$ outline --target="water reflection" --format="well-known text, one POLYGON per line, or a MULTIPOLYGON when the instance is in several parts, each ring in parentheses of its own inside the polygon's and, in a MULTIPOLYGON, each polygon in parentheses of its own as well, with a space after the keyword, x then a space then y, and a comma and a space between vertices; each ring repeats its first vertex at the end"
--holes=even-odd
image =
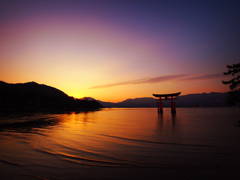
POLYGON ((166 114, 162 113, 159 113, 158 116, 158 130, 163 131, 170 131, 175 132, 176 124, 176 115, 177 117, 176 113, 170 113, 172 114, 164 113, 166 114))
POLYGON ((11 131, 23 133, 30 133, 34 131, 38 131, 39 128, 47 128, 51 126, 54 126, 60 123, 58 122, 60 121, 58 117, 48 114, 27 114, 29 115, 21 114, 6 114, 3 116, 1 116, 0 121, 0 132, 9 131, 11 131))
POLYGON ((34 113, 1 113, 0 116, 0 132, 9 131, 17 132, 22 133, 30 133, 35 132, 40 130, 38 129, 45 129, 62 124, 66 123, 67 121, 68 125, 70 122, 74 124, 81 122, 85 125, 90 121, 93 121, 94 117, 90 117, 90 120, 88 116, 94 113, 94 111, 86 111, 84 112, 80 111, 72 112, 66 111, 68 112, 64 112, 34 113))
POLYGON ((87 123, 89 119, 88 114, 88 112, 84 112, 83 122, 86 124, 87 123))
POLYGON ((176 113, 171 113, 172 115, 172 123, 173 127, 175 127, 176 121, 176 113))
MULTIPOLYGON (((229 112, 225 109, 179 109, 176 115, 171 114, 170 108, 166 108, 163 114, 158 115, 154 109, 145 108, 131 109, 122 109, 107 109, 102 111, 88 112, 79 112, 47 114, 22 115, 18 114, 5 116, 0 115, 0 169, 4 172, 7 168, 10 175, 15 172, 16 178, 6 178, 4 179, 26 179, 23 177, 17 178, 18 174, 30 174, 41 179, 73 179, 76 177, 83 177, 83 179, 98 179, 99 172, 103 175, 101 179, 112 179, 109 177, 118 177, 120 171, 124 168, 131 175, 133 168, 140 172, 151 174, 155 169, 158 174, 156 177, 160 178, 161 174, 160 169, 166 170, 181 169, 196 169, 196 167, 203 169, 210 167, 216 172, 214 168, 220 162, 231 165, 227 167, 227 171, 233 167, 239 168, 239 138, 240 140, 239 128, 235 124, 240 111, 229 112), (92 173, 96 169, 100 171, 92 173), (89 174, 95 174, 89 178, 89 174), (113 175, 108 174, 114 171, 113 175), (16 130, 21 133, 15 133, 16 130), (54 174, 52 171, 54 167, 54 174)), ((126 179, 126 176, 122 175, 119 179, 126 179)), ((136 178, 132 175, 133 179, 140 179, 141 177, 136 178)))

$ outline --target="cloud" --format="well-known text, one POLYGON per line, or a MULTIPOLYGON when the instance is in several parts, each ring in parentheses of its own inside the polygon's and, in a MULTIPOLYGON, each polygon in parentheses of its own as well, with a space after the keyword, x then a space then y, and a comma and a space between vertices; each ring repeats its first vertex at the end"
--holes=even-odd
POLYGON ((188 76, 183 74, 181 75, 172 75, 160 76, 151 78, 147 78, 139 79, 128 81, 116 83, 102 85, 96 86, 89 88, 90 89, 94 89, 105 88, 117 86, 124 85, 142 84, 147 83, 157 83, 165 81, 175 80, 181 78, 185 76, 188 76))
POLYGON ((223 78, 223 73, 219 73, 215 74, 211 74, 199 75, 191 75, 191 76, 187 78, 181 79, 181 81, 185 81, 200 80, 207 80, 214 79, 223 78))
POLYGON ((158 83, 166 81, 172 81, 176 80, 179 82, 191 81, 202 80, 206 80, 222 78, 223 77, 222 73, 217 73, 219 74, 214 74, 196 75, 190 75, 184 74, 174 75, 158 76, 156 77, 139 79, 128 81, 116 83, 102 85, 94 86, 88 89, 95 89, 106 88, 123 85, 143 84, 149 83, 150 84, 154 83, 158 83))

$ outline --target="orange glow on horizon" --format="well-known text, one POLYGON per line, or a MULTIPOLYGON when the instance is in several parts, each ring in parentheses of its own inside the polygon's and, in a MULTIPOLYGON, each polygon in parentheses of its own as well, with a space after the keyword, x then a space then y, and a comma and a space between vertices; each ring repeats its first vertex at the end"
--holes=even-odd
POLYGON ((225 66, 218 68, 213 72, 205 68, 205 64, 198 66, 201 61, 201 57, 196 57, 194 62, 188 63, 184 60, 185 56, 189 56, 192 52, 182 51, 178 54, 172 54, 172 49, 167 45, 172 41, 176 41, 171 36, 163 37, 159 37, 159 42, 153 37, 143 36, 127 27, 122 27, 116 23, 105 20, 100 20, 95 17, 72 17, 58 16, 50 14, 42 16, 35 16, 17 21, 11 21, 1 24, 0 29, 0 49, 2 53, 0 55, 0 79, 8 83, 22 83, 34 81, 40 84, 45 84, 56 88, 75 98, 90 97, 103 101, 115 102, 119 102, 129 98, 148 97, 152 97, 152 93, 162 93, 177 92, 181 91, 183 95, 194 93, 224 92, 228 91, 228 87, 220 83, 225 77, 220 78, 216 76, 211 79, 207 75, 216 74, 225 70, 225 66), (196 79, 184 81, 181 79, 191 74, 194 76, 199 76, 199 74, 206 74, 205 79, 201 80, 196 79), (90 89, 93 87, 105 85, 115 85, 114 86, 96 89, 90 89))

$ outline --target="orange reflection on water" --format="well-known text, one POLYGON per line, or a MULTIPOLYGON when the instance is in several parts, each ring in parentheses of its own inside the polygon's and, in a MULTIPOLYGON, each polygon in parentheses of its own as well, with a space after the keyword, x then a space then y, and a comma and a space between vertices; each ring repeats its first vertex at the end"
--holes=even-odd
POLYGON ((91 152, 106 152, 114 154, 118 152, 120 154, 126 151, 130 151, 123 147, 126 146, 138 146, 138 142, 134 140, 153 140, 153 135, 155 132, 156 123, 158 115, 150 109, 146 111, 142 109, 135 109, 134 111, 127 109, 112 109, 108 110, 93 112, 86 112, 66 114, 62 114, 60 118, 59 126, 53 127, 51 134, 48 134, 48 138, 60 145, 57 151, 66 152, 65 147, 91 152))
MULTIPOLYGON (((51 179, 53 168, 59 180, 63 172, 73 179, 72 172, 81 176, 87 168, 89 172, 94 169, 103 168, 104 172, 110 171, 107 167, 123 167, 132 172, 132 168, 136 168, 140 172, 144 169, 150 174, 154 168, 157 171, 168 168, 192 168, 201 167, 201 171, 210 167, 216 167, 221 161, 221 166, 226 165, 228 170, 235 167, 238 168, 239 152, 240 146, 238 142, 240 137, 238 125, 233 124, 239 116, 239 109, 234 110, 225 108, 177 108, 177 113, 174 117, 170 112, 170 108, 164 108, 163 114, 158 114, 156 108, 138 108, 136 109, 105 109, 101 111, 89 112, 76 112, 65 114, 44 114, 36 115, 38 118, 45 119, 43 125, 32 126, 28 131, 23 131, 21 125, 14 130, 10 125, 2 128, 0 134, 0 167, 6 170, 5 165, 9 167, 18 173, 30 174, 34 172, 35 176, 51 179), (55 123, 45 123, 45 120, 51 120, 55 123)), ((36 120, 35 116, 24 119, 31 119, 36 120)), ((118 172, 120 170, 113 168, 118 172)))

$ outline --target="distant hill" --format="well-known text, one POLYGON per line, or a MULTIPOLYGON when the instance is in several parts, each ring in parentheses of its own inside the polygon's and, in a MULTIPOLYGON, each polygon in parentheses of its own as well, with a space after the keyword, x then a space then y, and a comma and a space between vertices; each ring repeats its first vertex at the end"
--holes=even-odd
POLYGON ((210 93, 194 94, 190 94, 183 96, 179 96, 179 98, 177 101, 178 106, 187 107, 217 107, 226 106, 226 100, 228 95, 227 91, 226 93, 221 93, 214 92, 210 93))
MULTIPOLYGON (((212 93, 192 94, 185 95, 181 96, 178 97, 178 100, 175 100, 177 108, 178 107, 218 107, 225 106, 225 104, 228 93, 222 93, 212 92, 212 93)), ((151 97, 144 97, 142 98, 128 99, 124 101, 117 103, 97 101, 105 107, 157 107, 157 103, 155 99, 151 97)), ((161 101, 163 102, 163 106, 168 107, 170 107, 170 101, 161 101)))
POLYGON ((86 99, 82 100, 78 99, 73 99, 75 98, 69 96, 63 92, 53 87, 41 84, 34 82, 23 83, 11 84, 0 81, 0 111, 13 110, 70 110, 91 109, 100 108, 103 106, 94 100, 90 101, 86 99))

